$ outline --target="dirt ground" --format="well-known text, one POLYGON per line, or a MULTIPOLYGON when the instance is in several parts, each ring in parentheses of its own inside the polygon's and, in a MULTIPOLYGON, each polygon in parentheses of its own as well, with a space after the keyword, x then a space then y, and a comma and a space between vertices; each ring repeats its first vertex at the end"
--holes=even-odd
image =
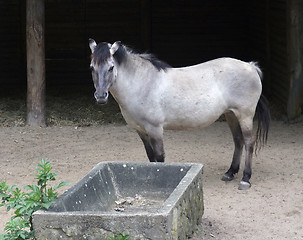
MULTIPOLYGON (((226 183, 220 180, 221 176, 230 166, 233 149, 233 144, 230 132, 225 122, 217 122, 207 128, 194 131, 166 131, 164 141, 165 145, 167 162, 195 162, 204 164, 204 200, 205 210, 202 221, 195 235, 192 240, 211 239, 242 239, 262 240, 273 239, 303 239, 303 121, 292 124, 287 124, 280 121, 274 120, 271 126, 268 144, 253 160, 252 188, 246 191, 237 190, 238 184, 242 176, 242 171, 232 182, 226 183)), ((54 171, 58 173, 57 182, 68 181, 73 184, 79 180, 98 163, 102 161, 148 161, 145 152, 143 145, 136 133, 125 125, 116 103, 111 98, 107 105, 98 106, 94 103, 92 86, 85 87, 81 86, 73 89, 59 87, 55 89, 48 88, 46 102, 47 128, 33 128, 25 126, 26 106, 25 90, 7 89, 0 89, 0 181, 5 181, 10 185, 16 184, 20 187, 35 183, 35 170, 42 157, 53 164, 54 171)), ((0 233, 10 216, 6 213, 4 208, 0 208, 0 233)), ((284 119, 279 111, 280 107, 271 106, 273 119, 284 119)), ((69 186, 60 189, 61 194, 69 186)))
MULTIPOLYGON (((236 190, 242 174, 238 175, 234 181, 227 183, 222 182, 220 178, 230 165, 233 148, 231 135, 225 122, 217 122, 207 128, 195 131, 165 132, 166 162, 195 162, 204 164, 204 198, 205 210, 201 224, 193 239, 299 239, 303 240, 303 122, 288 125, 280 121, 273 121, 271 126, 268 144, 254 159, 253 165, 252 188, 246 191, 236 190)), ((17 127, 0 127, 0 181, 6 181, 10 185, 15 184, 22 186, 33 183, 37 163, 43 158, 51 162, 54 169, 58 174, 57 181, 68 181, 73 185, 98 163, 102 161, 147 161, 142 143, 134 131, 123 124, 107 124, 98 126, 53 126, 45 128, 17 127)), ((9 218, 4 209, 0 209, 0 229, 4 229, 4 224, 9 218)))

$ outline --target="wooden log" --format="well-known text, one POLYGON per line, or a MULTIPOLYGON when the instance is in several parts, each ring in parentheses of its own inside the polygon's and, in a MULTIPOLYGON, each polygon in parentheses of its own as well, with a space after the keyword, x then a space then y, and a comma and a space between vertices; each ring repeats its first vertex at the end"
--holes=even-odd
POLYGON ((27 0, 26 7, 26 35, 27 57, 27 124, 33 126, 46 126, 45 109, 45 47, 44 38, 45 16, 45 5, 44 0, 27 0))

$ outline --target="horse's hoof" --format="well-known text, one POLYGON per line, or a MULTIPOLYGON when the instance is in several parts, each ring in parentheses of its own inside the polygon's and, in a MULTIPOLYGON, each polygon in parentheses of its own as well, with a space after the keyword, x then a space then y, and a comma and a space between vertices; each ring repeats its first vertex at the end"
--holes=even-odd
POLYGON ((246 190, 250 188, 251 186, 251 184, 249 182, 241 181, 238 188, 240 190, 246 190))
POLYGON ((234 179, 234 177, 229 175, 225 173, 222 177, 221 180, 226 182, 229 181, 230 181, 234 179))

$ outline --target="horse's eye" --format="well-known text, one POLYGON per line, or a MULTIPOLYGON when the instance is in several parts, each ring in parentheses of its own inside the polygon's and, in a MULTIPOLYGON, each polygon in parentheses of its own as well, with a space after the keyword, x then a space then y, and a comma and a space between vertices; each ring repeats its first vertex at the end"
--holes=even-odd
POLYGON ((108 70, 110 72, 112 72, 114 67, 115 66, 111 66, 108 70))

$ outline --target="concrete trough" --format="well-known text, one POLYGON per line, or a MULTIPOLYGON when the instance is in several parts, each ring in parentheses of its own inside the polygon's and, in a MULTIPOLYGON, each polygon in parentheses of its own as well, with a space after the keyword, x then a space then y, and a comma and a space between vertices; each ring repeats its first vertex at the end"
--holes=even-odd
POLYGON ((203 168, 202 164, 188 163, 151 163, 129 162, 104 162, 99 164, 89 172, 86 176, 57 199, 50 209, 37 211, 33 215, 33 226, 37 240, 74 239, 104 240, 119 233, 124 235, 129 234, 131 240, 144 239, 161 240, 186 239, 191 236, 196 229, 202 218, 203 210, 202 172, 203 168))

